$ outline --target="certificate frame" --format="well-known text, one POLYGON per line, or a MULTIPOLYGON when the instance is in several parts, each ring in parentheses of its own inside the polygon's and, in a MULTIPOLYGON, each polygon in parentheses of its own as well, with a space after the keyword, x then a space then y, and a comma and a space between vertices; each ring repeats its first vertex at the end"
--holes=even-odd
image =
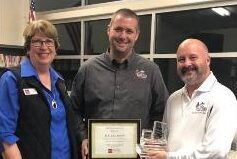
POLYGON ((88 119, 88 128, 89 150, 89 158, 92 159, 124 159, 122 158, 131 159, 137 159, 139 156, 136 151, 136 145, 140 143, 140 136, 141 120, 139 119, 88 119))

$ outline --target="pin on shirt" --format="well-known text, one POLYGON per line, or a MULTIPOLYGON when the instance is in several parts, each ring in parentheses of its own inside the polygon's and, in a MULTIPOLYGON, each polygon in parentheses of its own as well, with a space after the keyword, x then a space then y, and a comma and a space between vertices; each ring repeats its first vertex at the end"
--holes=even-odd
POLYGON ((38 93, 35 88, 25 88, 24 90, 23 88, 24 95, 28 96, 31 95, 37 95, 38 93))
POLYGON ((52 107, 55 109, 57 109, 57 104, 55 100, 53 98, 52 103, 52 107))

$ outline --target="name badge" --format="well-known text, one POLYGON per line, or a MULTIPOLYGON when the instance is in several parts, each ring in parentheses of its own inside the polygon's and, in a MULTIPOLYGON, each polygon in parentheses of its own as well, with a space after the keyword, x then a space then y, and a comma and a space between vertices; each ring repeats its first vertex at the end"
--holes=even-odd
POLYGON ((38 94, 38 93, 35 88, 25 88, 27 89, 23 89, 24 94, 27 95, 34 95, 38 94))

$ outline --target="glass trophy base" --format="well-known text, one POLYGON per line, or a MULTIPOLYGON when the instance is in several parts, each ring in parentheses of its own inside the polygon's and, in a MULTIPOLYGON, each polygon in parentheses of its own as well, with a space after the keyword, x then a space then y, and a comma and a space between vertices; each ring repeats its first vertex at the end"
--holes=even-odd
POLYGON ((136 147, 136 151, 137 153, 140 157, 140 159, 149 159, 149 156, 147 154, 148 151, 167 151, 167 143, 163 143, 151 142, 153 143, 143 144, 145 145, 137 144, 136 147))
POLYGON ((148 159, 149 158, 146 153, 145 151, 144 153, 140 144, 137 144, 136 147, 136 151, 140 158, 141 159, 148 159))

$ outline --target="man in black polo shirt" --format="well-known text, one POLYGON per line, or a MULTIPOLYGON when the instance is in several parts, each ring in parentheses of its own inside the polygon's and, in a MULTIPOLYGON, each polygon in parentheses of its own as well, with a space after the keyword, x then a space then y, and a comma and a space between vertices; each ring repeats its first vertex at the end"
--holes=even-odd
MULTIPOLYGON (((135 43, 137 40, 140 32, 139 27, 139 20, 137 15, 131 9, 120 9, 112 16, 110 24, 108 26, 107 32, 109 39, 109 47, 108 51, 100 55, 85 62, 80 68, 74 80, 72 88, 71 97, 77 106, 76 111, 84 118, 86 124, 88 119, 141 119, 141 128, 151 128, 155 120, 162 120, 164 109, 168 95, 159 67, 154 63, 136 54, 133 48, 135 43)), ((87 147, 88 141, 85 139, 82 144, 82 148, 83 158, 87 155, 88 151, 87 147)))

